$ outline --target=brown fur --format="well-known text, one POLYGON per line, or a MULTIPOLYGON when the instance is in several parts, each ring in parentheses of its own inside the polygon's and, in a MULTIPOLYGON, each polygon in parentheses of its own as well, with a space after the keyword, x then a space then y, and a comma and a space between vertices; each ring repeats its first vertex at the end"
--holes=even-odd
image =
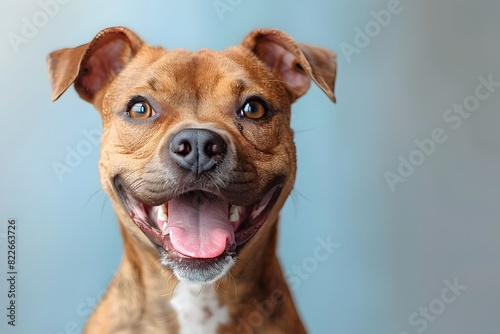
POLYGON ((149 46, 127 28, 117 27, 103 30, 89 43, 76 48, 59 50, 49 56, 49 71, 55 100, 73 83, 80 96, 98 109, 103 121, 102 145, 99 169, 103 187, 110 197, 118 217, 123 238, 124 254, 122 263, 107 292, 87 323, 84 333, 178 333, 179 327, 175 313, 169 303, 177 281, 171 270, 160 264, 158 252, 131 219, 120 198, 113 181, 119 176, 135 196, 156 206, 180 191, 175 184, 172 167, 162 154, 173 134, 180 129, 199 124, 218 129, 229 141, 228 157, 232 162, 216 180, 222 196, 239 205, 257 202, 265 193, 270 182, 278 176, 283 178, 282 191, 263 227, 243 246, 229 275, 219 280, 217 293, 220 303, 229 307, 231 322, 218 329, 220 333, 254 332, 259 333, 305 333, 279 265, 276 252, 278 214, 293 186, 296 166, 292 131, 290 127, 290 104, 307 91, 310 78, 335 102, 334 87, 336 69, 335 54, 325 49, 297 43, 289 36, 277 30, 257 30, 249 34, 241 45, 222 51, 202 50, 196 53, 185 50, 170 50, 149 46), (235 100, 247 92, 263 96, 275 110, 274 116, 263 122, 254 122, 234 118, 235 100), (121 116, 120 112, 134 93, 154 98, 154 108, 162 111, 153 122, 134 123, 121 116), (283 50, 294 57, 292 65, 287 67, 283 59, 277 59, 283 50), (256 305, 265 305, 265 316, 258 318, 258 309, 256 305), (288 75, 292 76, 297 85, 287 84, 288 75), (232 185, 227 184, 227 180, 240 181, 232 185))

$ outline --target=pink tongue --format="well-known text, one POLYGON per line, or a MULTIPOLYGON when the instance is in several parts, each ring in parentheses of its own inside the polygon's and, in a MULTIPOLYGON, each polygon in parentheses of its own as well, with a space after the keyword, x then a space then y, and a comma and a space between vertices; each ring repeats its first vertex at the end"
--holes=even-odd
POLYGON ((214 258, 222 254, 226 249, 227 245, 233 244, 235 240, 234 232, 229 221, 228 203, 220 199, 209 199, 201 193, 194 193, 194 194, 183 196, 173 199, 168 202, 168 218, 167 229, 163 233, 169 233, 172 244, 176 251, 184 255, 197 258, 214 258))

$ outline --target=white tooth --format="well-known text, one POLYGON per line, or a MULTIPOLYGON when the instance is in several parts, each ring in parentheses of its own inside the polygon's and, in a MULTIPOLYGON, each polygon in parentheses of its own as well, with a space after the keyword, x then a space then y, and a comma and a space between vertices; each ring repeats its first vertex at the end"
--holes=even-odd
POLYGON ((162 221, 167 221, 168 217, 166 213, 164 212, 159 212, 158 215, 158 219, 162 221))
POLYGON ((167 222, 165 221, 162 228, 162 232, 166 231, 167 227, 167 222))
POLYGON ((166 211, 165 205, 163 204, 159 206, 158 209, 157 219, 161 221, 167 221, 168 217, 166 211))
POLYGON ((236 206, 232 205, 230 209, 230 219, 229 217, 230 222, 239 222, 240 218, 240 213, 242 208, 240 206, 236 206))

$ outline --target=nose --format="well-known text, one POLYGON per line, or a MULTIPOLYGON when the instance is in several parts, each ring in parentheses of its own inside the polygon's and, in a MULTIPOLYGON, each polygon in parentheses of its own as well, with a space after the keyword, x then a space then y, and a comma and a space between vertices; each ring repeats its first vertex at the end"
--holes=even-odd
POLYGON ((170 155, 177 164, 184 169, 199 175, 204 172, 211 170, 219 163, 223 160, 227 147, 225 140, 220 135, 213 131, 206 129, 183 129, 175 135, 170 143, 169 151, 170 155))

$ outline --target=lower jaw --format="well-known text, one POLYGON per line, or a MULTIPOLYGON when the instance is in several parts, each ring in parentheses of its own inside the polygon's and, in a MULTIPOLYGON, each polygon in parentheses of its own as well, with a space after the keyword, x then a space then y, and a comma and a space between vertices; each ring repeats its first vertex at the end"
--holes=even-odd
POLYGON ((236 262, 236 254, 223 254, 216 258, 210 259, 184 258, 177 258, 169 256, 165 250, 161 249, 160 252, 162 254, 161 259, 161 264, 167 268, 171 269, 176 278, 180 281, 188 282, 194 284, 207 284, 214 283, 220 279, 227 275, 236 262))

